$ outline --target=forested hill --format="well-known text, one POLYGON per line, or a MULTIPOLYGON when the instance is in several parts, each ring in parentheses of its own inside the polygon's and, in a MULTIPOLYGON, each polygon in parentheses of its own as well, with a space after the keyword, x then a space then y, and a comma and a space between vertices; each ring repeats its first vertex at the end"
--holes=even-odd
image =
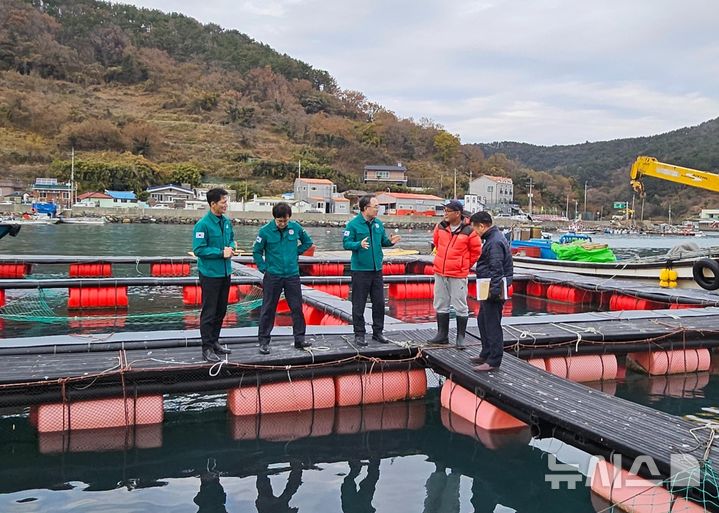
POLYGON ((540 146, 515 142, 500 142, 478 145, 487 156, 498 153, 519 161, 527 166, 537 170, 551 170, 575 177, 578 181, 591 180, 596 183, 597 177, 620 168, 627 168, 639 154, 652 156, 661 161, 702 170, 714 171, 719 170, 719 117, 694 127, 684 128, 655 136, 632 138, 564 146, 540 146))
POLYGON ((31 180, 36 176, 68 177, 70 148, 77 152, 76 172, 81 190, 129 188, 137 191, 160 182, 226 182, 242 194, 271 194, 290 190, 300 159, 304 176, 333 179, 341 190, 362 186, 363 165, 404 163, 408 168, 410 180, 445 196, 451 189, 453 168, 464 170, 457 182, 462 192, 471 171, 476 177, 485 164, 479 149, 461 146, 460 139, 430 120, 403 119, 357 92, 340 88, 330 74, 257 42, 241 32, 199 22, 183 15, 90 0, 0 0, 0 176, 31 180))

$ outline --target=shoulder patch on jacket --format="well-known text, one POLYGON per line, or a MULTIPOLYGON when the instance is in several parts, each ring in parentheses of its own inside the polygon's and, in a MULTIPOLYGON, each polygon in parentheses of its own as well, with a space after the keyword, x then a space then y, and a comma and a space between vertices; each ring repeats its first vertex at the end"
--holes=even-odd
POLYGON ((257 243, 261 243, 262 241, 262 237, 258 235, 256 238, 255 242, 257 243))
POLYGON ((204 239, 205 233, 200 231, 201 232, 196 232, 195 237, 195 238, 200 239, 204 239))
POLYGON ((350 235, 350 231, 349 230, 345 230, 343 233, 343 236, 348 236, 350 235))

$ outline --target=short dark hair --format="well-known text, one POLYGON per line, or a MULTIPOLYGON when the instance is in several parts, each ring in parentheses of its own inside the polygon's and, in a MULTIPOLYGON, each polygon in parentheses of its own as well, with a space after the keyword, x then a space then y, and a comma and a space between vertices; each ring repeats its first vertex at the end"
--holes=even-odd
POLYGON ((480 211, 473 214, 470 218, 470 222, 473 224, 482 224, 490 226, 494 223, 491 216, 488 212, 484 211, 480 211))
POLYGON ((373 195, 365 195, 360 198, 359 203, 359 208, 360 212, 363 212, 367 206, 369 206, 371 200, 376 197, 373 195))
POLYGON ((285 202, 280 202, 273 206, 272 211, 273 218, 283 218, 292 216, 292 212, 291 208, 289 204, 285 202))
POLYGON ((211 205, 214 202, 218 202, 225 196, 229 195, 225 189, 221 188, 213 188, 208 191, 206 195, 207 202, 211 205))

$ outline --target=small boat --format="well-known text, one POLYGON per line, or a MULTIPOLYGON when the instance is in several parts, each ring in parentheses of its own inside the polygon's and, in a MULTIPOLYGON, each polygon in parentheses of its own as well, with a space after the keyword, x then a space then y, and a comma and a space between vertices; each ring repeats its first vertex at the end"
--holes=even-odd
POLYGON ((24 216, 20 218, 8 219, 4 219, 0 220, 1 223, 8 223, 20 225, 44 225, 55 224, 59 222, 59 219, 46 216, 41 216, 34 215, 32 216, 24 216))
MULTIPOLYGON (((719 247, 699 249, 694 243, 688 242, 672 248, 666 255, 646 257, 608 262, 589 262, 562 260, 520 255, 514 255, 513 259, 515 270, 566 272, 576 274, 587 275, 609 279, 636 279, 643 283, 653 285, 659 285, 661 271, 670 268, 677 272, 677 287, 682 288, 700 288, 694 277, 694 266, 698 261, 707 259, 713 261, 719 258, 719 247)), ((707 272, 701 271, 708 281, 719 281, 719 275, 712 276, 712 269, 707 272)))
POLYGON ((18 234, 21 228, 19 224, 12 222, 0 222, 0 240, 7 235, 14 237, 18 234))

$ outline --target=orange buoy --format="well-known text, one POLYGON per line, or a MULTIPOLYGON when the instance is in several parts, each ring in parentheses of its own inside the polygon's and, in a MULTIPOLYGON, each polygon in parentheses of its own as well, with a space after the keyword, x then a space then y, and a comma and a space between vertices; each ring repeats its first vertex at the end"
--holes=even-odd
POLYGON ((508 445, 526 445, 531 439, 531 430, 527 425, 514 429, 500 430, 500 431, 484 429, 446 408, 441 406, 440 416, 443 426, 451 432, 471 437, 483 444, 487 449, 498 449, 508 445))
POLYGON ((153 395, 134 398, 111 398, 76 401, 68 403, 62 403, 44 404, 31 407, 30 420, 39 432, 52 432, 119 427, 134 425, 156 424, 164 422, 163 395, 153 395))
MULTIPOLYGON (((623 511, 630 513, 648 513, 665 512, 700 513, 706 510, 698 504, 672 494, 666 489, 652 481, 647 480, 632 473, 603 459, 594 458, 595 464, 590 470, 591 482, 591 490, 605 500, 609 501, 611 509, 615 504, 623 511)), ((696 472, 700 472, 697 467, 696 472)))
POLYGON ((69 288, 68 301, 68 309, 89 308, 103 308, 118 307, 123 308, 128 306, 127 287, 80 287, 79 288, 73 287, 69 288))
POLYGON ((351 406, 360 404, 377 403, 419 398, 426 394, 427 386, 426 372, 423 368, 409 371, 397 370, 388 371, 376 370, 370 373, 335 376, 336 402, 337 406, 351 406))
POLYGON ((69 277, 108 277, 112 275, 112 266, 108 263, 75 263, 69 265, 69 277))
POLYGON ((445 408, 486 430, 499 430, 514 429, 526 426, 526 424, 464 388, 450 380, 446 380, 442 387, 441 394, 441 405, 445 408))
POLYGON ((587 382, 603 380, 611 380, 616 379, 618 366, 616 356, 614 355, 604 354, 606 355, 574 355, 567 357, 554 357, 545 359, 546 371, 557 376, 577 382, 587 382))
POLYGON ((637 353, 631 353, 627 355, 627 360, 636 369, 651 375, 659 375, 689 373, 707 371, 711 365, 711 356, 708 349, 688 349, 686 350, 662 351, 657 351, 637 353))
POLYGON ((232 389, 228 391, 227 400, 227 406, 232 415, 254 415, 267 413, 290 412, 301 410, 332 408, 335 404, 335 383, 333 377, 322 377, 313 379, 295 380, 288 382, 262 383, 258 386, 245 386, 232 389))
POLYGON ((31 264, 0 264, 0 278, 9 279, 19 279, 24 277, 31 272, 31 264))
POLYGON ((190 276, 190 264, 188 263, 162 262, 150 264, 150 274, 153 276, 190 276))

